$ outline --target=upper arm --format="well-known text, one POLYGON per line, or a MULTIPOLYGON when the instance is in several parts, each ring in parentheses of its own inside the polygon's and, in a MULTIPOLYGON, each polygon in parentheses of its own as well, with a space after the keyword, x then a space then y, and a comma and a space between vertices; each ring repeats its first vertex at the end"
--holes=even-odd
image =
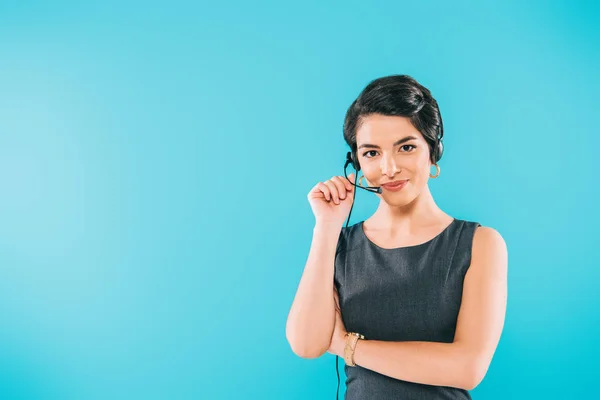
POLYGON ((472 247, 471 263, 465 275, 461 305, 458 316, 454 342, 461 347, 469 362, 470 378, 470 386, 475 387, 480 383, 488 369, 500 338, 505 318, 507 299, 507 277, 508 259, 506 243, 500 234, 494 229, 487 227, 480 227, 475 231, 472 247))

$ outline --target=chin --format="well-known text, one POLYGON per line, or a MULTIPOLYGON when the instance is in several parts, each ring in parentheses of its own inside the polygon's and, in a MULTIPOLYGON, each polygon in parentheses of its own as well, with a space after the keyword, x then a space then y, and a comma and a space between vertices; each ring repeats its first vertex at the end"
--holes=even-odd
MULTIPOLYGON (((389 204, 395 206, 404 206, 409 204, 416 200, 417 196, 413 196, 412 194, 405 192, 401 191, 395 193, 393 192, 386 195, 384 200, 389 204)), ((384 196, 379 195, 382 197, 384 196)))
POLYGON ((381 196, 388 204, 398 206, 404 205, 410 203, 410 202, 409 200, 408 202, 406 197, 399 193, 392 193, 385 196, 381 196))

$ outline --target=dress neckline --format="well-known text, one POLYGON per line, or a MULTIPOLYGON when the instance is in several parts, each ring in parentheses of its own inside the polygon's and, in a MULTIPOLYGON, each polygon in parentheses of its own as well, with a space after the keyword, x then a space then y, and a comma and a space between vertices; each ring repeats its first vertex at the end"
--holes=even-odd
POLYGON ((381 250, 388 251, 400 250, 407 249, 412 249, 427 245, 434 241, 440 237, 452 227, 458 220, 455 217, 442 231, 432 238, 424 242, 415 245, 398 247, 392 248, 384 248, 378 245, 371 240, 366 234, 363 227, 364 223, 364 220, 359 223, 359 230, 363 237, 372 245, 381 250))

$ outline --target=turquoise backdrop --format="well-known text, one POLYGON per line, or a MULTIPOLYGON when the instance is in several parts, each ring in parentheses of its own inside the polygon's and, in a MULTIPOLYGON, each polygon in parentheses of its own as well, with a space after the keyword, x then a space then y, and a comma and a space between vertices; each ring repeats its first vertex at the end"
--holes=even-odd
MULTIPOLYGON (((429 181, 436 203, 448 214, 498 229, 509 248, 509 288, 507 318, 498 349, 485 379, 472 393, 475 400, 592 398, 597 391, 600 326, 599 190, 597 180, 600 37, 598 3, 561 1, 451 2, 348 1, 254 2, 110 1, 99 2, 43 1, 0 2, 0 399, 335 399, 337 381, 334 355, 305 360, 294 355, 285 337, 285 322, 308 255, 314 220, 306 195, 316 183, 342 173, 347 147, 341 134, 347 107, 370 80, 389 74, 409 74, 431 90, 440 105, 445 131, 440 178, 429 181)), ((366 219, 376 210, 377 197, 359 191, 350 224, 366 219)), ((341 396, 345 377, 340 359, 341 396)))

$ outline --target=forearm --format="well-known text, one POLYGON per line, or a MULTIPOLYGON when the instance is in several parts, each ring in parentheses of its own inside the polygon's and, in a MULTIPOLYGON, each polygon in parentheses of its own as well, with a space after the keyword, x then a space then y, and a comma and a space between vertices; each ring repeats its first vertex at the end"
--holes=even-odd
POLYGON ((440 386, 446 386, 470 389, 472 373, 472 363, 467 352, 458 343, 448 343, 417 341, 396 342, 371 340, 358 340, 354 354, 354 362, 362 367, 396 379, 417 383, 440 386))
POLYGON ((316 225, 313 231, 313 239, 307 262, 295 297, 288 318, 286 326, 286 336, 294 352, 302 357, 313 358, 320 356, 327 350, 333 331, 335 318, 335 306, 333 293, 334 273, 334 264, 336 245, 340 234, 341 226, 323 224, 316 225))

